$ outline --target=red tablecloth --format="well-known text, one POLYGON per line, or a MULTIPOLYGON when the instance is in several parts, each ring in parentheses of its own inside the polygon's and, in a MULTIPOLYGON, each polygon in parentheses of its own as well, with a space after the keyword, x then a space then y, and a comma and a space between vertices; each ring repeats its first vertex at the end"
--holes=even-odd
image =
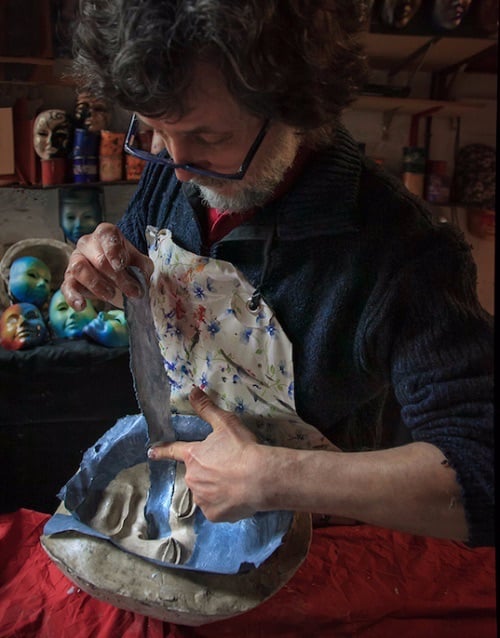
POLYGON ((459 543, 412 536, 366 525, 329 527, 315 530, 309 555, 294 577, 273 597, 252 611, 231 619, 194 628, 170 624, 118 609, 96 600, 73 585, 50 560, 38 541, 48 515, 28 510, 0 516, 0 638, 276 638, 359 636, 363 638, 492 638, 496 635, 495 556, 492 548, 470 549, 459 543))

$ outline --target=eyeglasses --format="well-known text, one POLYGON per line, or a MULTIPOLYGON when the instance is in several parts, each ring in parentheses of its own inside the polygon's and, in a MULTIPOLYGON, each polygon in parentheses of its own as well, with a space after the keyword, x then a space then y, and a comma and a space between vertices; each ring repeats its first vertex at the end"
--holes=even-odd
POLYGON ((141 149, 134 146, 137 137, 140 122, 136 114, 133 114, 124 143, 124 150, 131 155, 144 160, 164 165, 174 169, 180 168, 196 174, 209 177, 233 180, 239 180, 243 179, 270 126, 270 120, 266 119, 250 148, 238 171, 234 173, 222 173, 205 169, 194 164, 175 163, 171 157, 165 154, 157 155, 141 149))

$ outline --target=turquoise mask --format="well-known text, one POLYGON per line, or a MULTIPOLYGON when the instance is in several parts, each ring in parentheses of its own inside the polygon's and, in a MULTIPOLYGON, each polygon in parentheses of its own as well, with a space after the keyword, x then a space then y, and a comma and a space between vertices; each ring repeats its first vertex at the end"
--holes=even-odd
POLYGON ((24 256, 13 261, 10 267, 8 287, 11 297, 17 302, 24 302, 33 304, 40 307, 47 301, 50 291, 51 273, 48 266, 38 258, 30 256, 24 256))
POLYGON ((102 345, 109 347, 117 347, 128 346, 129 341, 128 328, 124 311, 116 309, 100 312, 97 317, 84 327, 83 331, 84 335, 102 345))
POLYGON ((60 289, 54 293, 50 302, 49 311, 49 318, 50 324, 54 332, 57 337, 73 339, 82 336, 84 327, 90 323, 97 315, 96 311, 91 303, 87 299, 85 309, 81 311, 76 311, 68 304, 60 289))

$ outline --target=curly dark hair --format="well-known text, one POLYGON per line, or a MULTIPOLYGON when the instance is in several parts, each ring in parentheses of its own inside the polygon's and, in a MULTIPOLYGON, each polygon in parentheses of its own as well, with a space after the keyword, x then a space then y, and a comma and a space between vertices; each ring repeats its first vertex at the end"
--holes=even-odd
POLYGON ((350 103, 365 77, 366 61, 356 37, 362 22, 363 1, 349 0, 148 0, 80 0, 80 10, 75 34, 73 74, 80 89, 150 117, 181 117, 185 111, 185 93, 190 84, 195 63, 204 60, 215 64, 222 70, 229 90, 240 104, 253 114, 284 122, 302 132, 325 131, 334 126, 343 108, 350 103))

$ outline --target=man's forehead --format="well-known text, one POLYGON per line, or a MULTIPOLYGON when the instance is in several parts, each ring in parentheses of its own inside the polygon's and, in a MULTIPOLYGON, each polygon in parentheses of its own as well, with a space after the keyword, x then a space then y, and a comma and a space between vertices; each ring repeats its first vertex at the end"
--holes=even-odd
POLYGON ((201 133, 224 128, 230 128, 243 118, 250 115, 237 102, 228 89, 222 72, 215 66, 207 62, 198 62, 194 69, 191 83, 183 99, 182 115, 168 115, 157 118, 149 118, 138 113, 139 118, 148 125, 156 129, 160 125, 169 126, 192 133, 201 133))

